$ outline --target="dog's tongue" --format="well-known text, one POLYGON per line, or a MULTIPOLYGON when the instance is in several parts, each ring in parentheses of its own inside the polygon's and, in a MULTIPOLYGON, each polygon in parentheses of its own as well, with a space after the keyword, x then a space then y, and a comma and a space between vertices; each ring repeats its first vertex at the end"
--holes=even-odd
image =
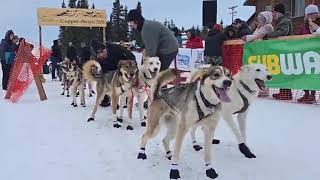
POLYGON ((220 97, 219 97, 221 101, 226 102, 231 102, 231 100, 229 96, 228 97, 227 93, 225 89, 218 89, 218 90, 220 97))

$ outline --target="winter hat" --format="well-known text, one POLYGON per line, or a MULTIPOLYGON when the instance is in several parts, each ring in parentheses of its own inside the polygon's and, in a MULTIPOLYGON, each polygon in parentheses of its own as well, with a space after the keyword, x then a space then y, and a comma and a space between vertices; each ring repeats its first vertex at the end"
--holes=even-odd
POLYGON ((144 19, 141 13, 136 9, 131 9, 133 10, 130 10, 127 16, 127 20, 128 22, 133 21, 143 21, 144 19))
POLYGON ((214 24, 213 27, 213 29, 218 31, 222 31, 222 28, 220 24, 214 24))
POLYGON ((239 18, 235 19, 234 23, 237 24, 237 23, 241 23, 244 22, 240 19, 239 18))
POLYGON ((274 11, 275 11, 279 13, 285 14, 285 8, 284 4, 280 3, 278 4, 274 7, 274 11))
POLYGON ((319 13, 319 9, 317 5, 308 5, 305 9, 305 13, 306 15, 315 13, 319 13))

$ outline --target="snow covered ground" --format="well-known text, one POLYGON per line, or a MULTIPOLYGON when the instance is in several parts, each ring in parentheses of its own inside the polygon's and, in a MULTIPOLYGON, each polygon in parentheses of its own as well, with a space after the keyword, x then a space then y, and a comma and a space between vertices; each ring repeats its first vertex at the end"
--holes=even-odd
MULTIPOLYGON (((95 122, 87 123, 86 121, 90 114, 94 103, 94 98, 87 99, 88 106, 84 108, 80 107, 76 108, 70 106, 71 99, 60 95, 61 91, 60 83, 48 80, 45 84, 48 100, 40 103, 34 84, 18 104, 14 104, 0 98, 0 180, 109 180, 113 179, 126 180, 145 179, 160 180, 169 179, 169 161, 165 159, 164 153, 161 142, 163 132, 149 143, 146 150, 148 157, 145 161, 137 160, 140 138, 144 129, 139 127, 138 113, 135 111, 135 129, 132 133, 122 129, 113 129, 110 108, 99 108, 95 122)), ((219 175, 218 180, 315 180, 320 178, 320 143, 319 139, 320 113, 319 106, 290 104, 266 100, 257 100, 249 113, 248 128, 248 141, 252 151, 257 155, 257 159, 246 159, 238 150, 235 139, 222 120, 217 129, 217 138, 221 139, 222 143, 213 147, 214 158, 213 162, 215 169, 219 175)), ((183 180, 201 180, 206 179, 204 170, 203 151, 194 152, 191 146, 191 141, 188 135, 183 145, 181 157, 181 175, 183 180)), ((202 134, 200 130, 198 136, 201 141, 202 134)), ((4 92, 0 90, 0 96, 4 97, 4 92)))

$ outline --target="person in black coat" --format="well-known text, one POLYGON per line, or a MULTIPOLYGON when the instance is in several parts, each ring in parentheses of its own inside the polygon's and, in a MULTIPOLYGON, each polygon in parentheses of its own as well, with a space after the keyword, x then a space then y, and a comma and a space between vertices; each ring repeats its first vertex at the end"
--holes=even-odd
POLYGON ((222 46, 224 41, 227 40, 227 36, 222 32, 222 28, 221 25, 217 24, 216 23, 210 31, 209 31, 207 36, 205 40, 205 49, 204 53, 205 59, 207 63, 216 66, 218 66, 222 64, 222 57, 221 59, 222 53, 222 46))
MULTIPOLYGON (((107 73, 111 71, 116 71, 118 67, 118 64, 120 60, 132 60, 136 61, 135 55, 128 50, 120 45, 111 43, 104 44, 99 42, 93 41, 91 44, 92 48, 95 52, 97 57, 97 60, 100 64, 102 68, 103 73, 107 73)), ((110 97, 106 95, 100 105, 104 107, 110 106, 110 97)))
POLYGON ((56 72, 58 64, 58 63, 62 62, 62 55, 61 50, 59 46, 59 42, 58 40, 54 40, 53 42, 53 46, 51 48, 52 52, 50 60, 51 60, 52 66, 52 80, 55 80, 56 78, 56 72))
POLYGON ((3 90, 7 90, 8 83, 11 69, 15 56, 15 50, 16 47, 13 42, 14 36, 14 34, 12 30, 8 30, 6 34, 4 39, 2 39, 0 46, 0 57, 2 68, 3 75, 2 78, 2 86, 3 90))
POLYGON ((78 65, 79 65, 79 61, 77 55, 77 50, 75 46, 74 46, 72 42, 69 42, 69 47, 67 49, 67 58, 71 61, 69 62, 73 62, 77 64, 78 65))
POLYGON ((237 37, 240 38, 241 38, 247 35, 251 35, 253 33, 252 31, 246 22, 241 20, 242 19, 237 18, 234 23, 235 28, 236 26, 237 32, 237 37))

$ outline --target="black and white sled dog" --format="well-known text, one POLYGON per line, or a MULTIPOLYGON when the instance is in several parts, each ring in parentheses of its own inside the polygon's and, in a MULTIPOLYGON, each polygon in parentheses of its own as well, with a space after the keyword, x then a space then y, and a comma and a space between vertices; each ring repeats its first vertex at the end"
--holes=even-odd
POLYGON ((172 69, 169 69, 159 73, 154 82, 151 89, 152 102, 151 102, 148 110, 147 123, 147 128, 141 139, 140 152, 137 159, 146 159, 147 157, 145 151, 146 145, 149 139, 157 135, 160 129, 162 124, 165 124, 168 130, 166 135, 162 142, 168 159, 172 160, 172 164, 170 174, 170 179, 176 179, 180 178, 179 167, 178 167, 180 156, 181 147, 186 134, 191 127, 200 126, 204 129, 205 145, 205 151, 204 160, 206 165, 205 168, 206 175, 210 178, 214 179, 218 176, 211 164, 211 143, 213 136, 213 132, 219 119, 220 102, 227 99, 227 92, 232 83, 229 71, 222 67, 219 66, 215 67, 205 68, 198 74, 199 80, 183 85, 179 85, 172 88, 162 89, 160 88, 179 77, 178 72, 172 69), (170 142, 175 138, 174 150, 171 154, 170 146, 170 142))
MULTIPOLYGON (((230 101, 221 101, 221 112, 223 118, 231 129, 237 140, 240 152, 247 158, 256 158, 255 154, 251 152, 247 145, 246 127, 247 121, 247 117, 249 110, 250 106, 258 95, 260 91, 265 91, 266 89, 265 82, 270 80, 273 78, 265 66, 261 64, 251 64, 242 66, 239 72, 233 76, 232 85, 227 93, 228 97, 230 97, 230 101), (237 115, 238 128, 233 118, 233 115, 237 115)), ((191 135, 194 146, 193 146, 196 151, 198 151, 203 148, 198 145, 195 138, 195 134, 196 128, 192 128, 191 135)), ((197 79, 197 74, 202 73, 203 69, 200 69, 193 74, 193 77, 191 81, 197 79)))
POLYGON ((66 61, 63 62, 59 64, 62 70, 65 75, 64 90, 63 95, 66 89, 67 91, 67 95, 69 95, 69 89, 71 89, 71 90, 73 101, 71 105, 72 105, 75 107, 77 107, 78 106, 76 96, 77 98, 78 91, 76 90, 79 90, 81 105, 81 106, 85 107, 86 106, 85 99, 85 94, 84 89, 85 81, 83 77, 82 71, 80 67, 74 63, 66 61))

